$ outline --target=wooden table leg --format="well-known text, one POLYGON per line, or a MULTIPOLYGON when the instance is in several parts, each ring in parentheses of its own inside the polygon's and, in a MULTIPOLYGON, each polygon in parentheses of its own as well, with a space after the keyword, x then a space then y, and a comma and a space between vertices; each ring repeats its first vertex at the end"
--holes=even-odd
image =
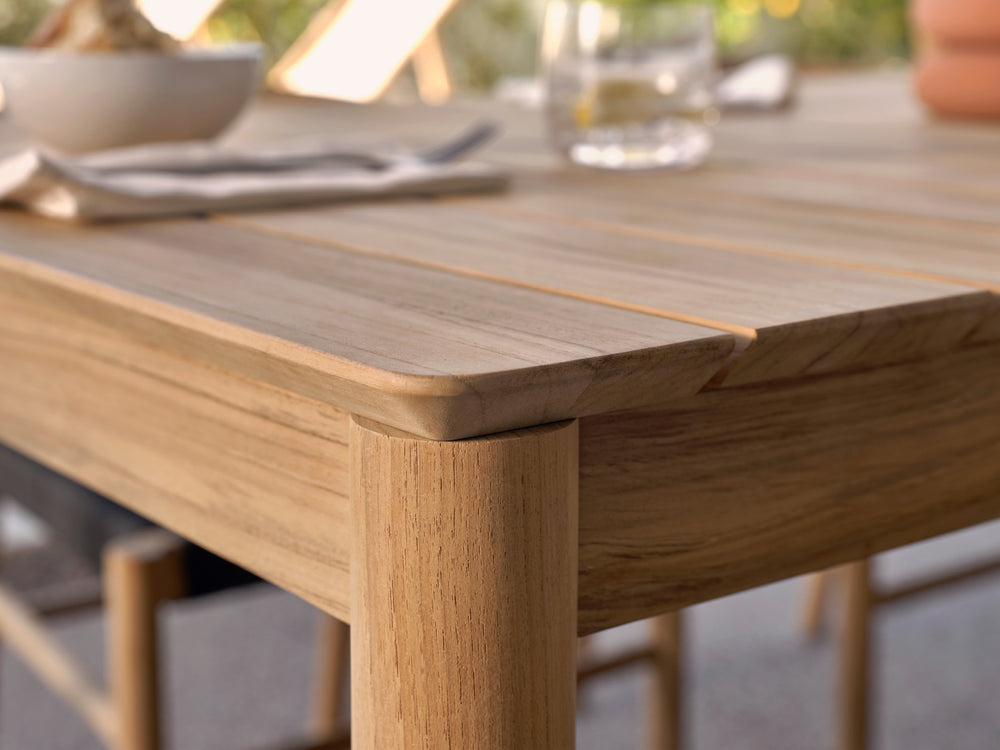
POLYGON ((870 584, 870 564, 868 558, 843 567, 846 594, 843 618, 842 640, 840 646, 840 678, 839 692, 840 714, 840 750, 866 750, 869 741, 870 661, 870 643, 872 599, 870 584))
POLYGON ((351 430, 352 573, 351 632, 353 750, 571 750, 575 745, 578 499, 578 433, 575 421, 457 442, 434 442, 410 436, 355 418, 351 430))

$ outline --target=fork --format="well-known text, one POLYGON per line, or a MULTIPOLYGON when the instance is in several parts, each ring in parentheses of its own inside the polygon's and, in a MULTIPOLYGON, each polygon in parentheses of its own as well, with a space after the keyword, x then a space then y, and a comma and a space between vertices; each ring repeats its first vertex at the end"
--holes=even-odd
POLYGON ((409 164, 441 164, 454 161, 480 148, 497 135, 499 129, 496 123, 483 120, 458 135, 430 148, 409 154, 380 153, 375 151, 329 150, 269 156, 240 151, 218 152, 211 145, 180 153, 175 146, 130 149, 82 157, 76 162, 80 166, 95 169, 106 174, 128 172, 153 172, 177 174, 258 173, 291 171, 318 167, 341 166, 348 168, 378 170, 409 164))

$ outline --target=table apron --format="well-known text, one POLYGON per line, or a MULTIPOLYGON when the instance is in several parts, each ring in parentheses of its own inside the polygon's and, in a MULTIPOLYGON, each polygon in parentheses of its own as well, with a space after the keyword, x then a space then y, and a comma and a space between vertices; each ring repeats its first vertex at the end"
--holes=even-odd
POLYGON ((581 419, 579 630, 587 633, 879 552, 1000 516, 1000 345, 981 343, 928 359, 850 374, 710 391, 660 408, 581 419))
POLYGON ((171 340, 176 333, 164 326, 126 331, 116 325, 114 309, 77 308, 79 302, 72 294, 53 299, 54 292, 23 285, 19 290, 0 289, 0 440, 6 444, 346 620, 349 612, 350 511, 347 489, 349 415, 322 402, 239 374, 177 351, 171 340))

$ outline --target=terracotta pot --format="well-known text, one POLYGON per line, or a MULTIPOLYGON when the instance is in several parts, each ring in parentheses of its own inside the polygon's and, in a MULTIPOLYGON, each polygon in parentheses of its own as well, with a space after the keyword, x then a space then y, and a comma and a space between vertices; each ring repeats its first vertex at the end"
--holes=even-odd
POLYGON ((918 48, 923 52, 917 64, 916 84, 918 95, 930 109, 942 115, 957 116, 1000 117, 1000 0, 912 0, 911 11, 916 36, 921 42, 918 48))
POLYGON ((911 9, 912 18, 916 29, 930 37, 936 44, 946 46, 966 44, 995 44, 1000 46, 1000 0, 914 0, 911 9))
POLYGON ((1000 117, 1000 42, 993 48, 957 48, 939 49, 925 56, 917 65, 916 83, 918 95, 932 110, 940 114, 954 116, 1000 117))

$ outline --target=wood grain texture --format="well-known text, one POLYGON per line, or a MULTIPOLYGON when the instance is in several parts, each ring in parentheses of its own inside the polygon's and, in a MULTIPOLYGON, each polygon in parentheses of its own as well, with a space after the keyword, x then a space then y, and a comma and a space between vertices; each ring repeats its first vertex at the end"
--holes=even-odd
POLYGON ((575 744, 577 513, 577 424, 572 422, 466 441, 444 443, 422 440, 368 422, 351 422, 353 532, 352 623, 352 718, 355 750, 467 748, 471 750, 572 750, 575 744))
POLYGON ((504 207, 535 217, 544 217, 599 231, 612 231, 685 245, 790 259, 801 259, 998 289, 1000 285, 1000 231, 972 223, 931 221, 921 215, 895 217, 826 205, 819 201, 781 200, 761 194, 732 194, 724 184, 711 185, 645 178, 627 185, 612 178, 601 183, 571 180, 559 174, 526 182, 501 202, 504 207))
POLYGON ((1000 347, 994 344, 971 347, 935 358, 853 374, 711 391, 661 409, 581 419, 580 632, 584 634, 801 573, 816 570, 1000 516, 1000 347))
MULTIPOLYGON (((997 215, 1000 134, 991 127, 926 119, 914 102, 905 73, 809 77, 804 82, 800 105, 793 113, 751 117, 725 116, 719 129, 715 153, 704 169, 684 175, 657 173, 619 175, 566 168, 552 161, 539 117, 487 103, 453 105, 444 111, 414 110, 406 125, 386 124, 394 134, 422 140, 456 127, 461 118, 487 114, 503 121, 505 134, 486 156, 517 169, 516 189, 504 197, 459 201, 478 209, 492 204, 524 213, 522 218, 549 219, 600 234, 614 231, 685 248, 687 255, 699 259, 705 248, 935 280, 997 290, 1000 279, 1000 220, 997 215)), ((774 362, 834 370, 843 360, 807 349, 821 345, 814 329, 792 342, 785 331, 764 328, 774 362)), ((392 239, 393 251, 469 269, 483 262, 464 244, 456 261, 457 247, 428 249, 419 235, 392 239)), ((845 358, 882 352, 888 362, 893 344, 906 349, 907 334, 884 330, 881 337, 860 333, 840 351, 845 358)), ((765 378, 774 370, 770 362, 756 362, 766 349, 760 345, 749 350, 731 374, 730 385, 765 378)), ((351 241, 351 227, 342 235, 340 222, 319 226, 307 215, 281 217, 281 228, 351 241)), ((484 262, 505 265, 523 282, 552 285, 550 277, 534 273, 538 262, 507 259, 506 248, 484 262)), ((388 120, 391 111, 336 110, 344 122, 371 129, 388 120)), ((486 236, 517 247, 523 233, 512 229, 486 236)), ((431 234, 460 235, 463 222, 433 225, 431 234)), ((977 340, 997 339, 1000 326, 995 320, 979 329, 977 340)), ((807 292, 809 284, 793 287, 780 271, 774 275, 786 281, 775 293, 807 292)), ((563 252, 561 231, 551 230, 544 244, 563 252)), ((689 316, 692 310, 659 302, 658 309, 689 316)), ((615 281, 601 278, 597 294, 607 296, 615 281)), ((712 304, 694 314, 711 321, 712 304)), ((721 266, 719 290, 726 289, 725 262, 721 266)), ((617 257, 616 243, 607 241, 608 256, 617 257)), ((813 269, 813 285, 829 273, 813 269)), ((868 317, 862 325, 872 333, 878 326, 868 317)), ((242 137, 252 140, 256 133, 247 125, 242 137)), ((909 347, 925 339, 914 331, 909 347)), ((961 331, 961 324, 942 326, 947 331, 961 331)), ((742 322, 722 317, 722 323, 737 326, 742 322)), ((739 269, 753 261, 734 261, 739 269)), ((595 294, 592 287, 574 293, 595 294)), ((272 101, 263 110, 280 108, 272 101)), ((726 258, 710 251, 707 257, 726 258)))
POLYGON ((13 286, 34 278, 73 292, 84 306, 112 305, 117 329, 170 329, 162 345, 248 377, 433 438, 450 439, 660 401, 699 389, 726 361, 734 343, 729 335, 697 326, 357 254, 229 226, 193 221, 100 228, 68 227, 22 217, 6 216, 0 224, 0 266, 13 286))
MULTIPOLYGON (((931 354, 954 347, 990 317, 993 300, 988 293, 963 286, 729 250, 567 221, 553 221, 539 214, 507 209, 511 205, 546 204, 548 184, 538 194, 456 201, 323 208, 253 214, 233 221, 308 241, 319 241, 360 252, 403 259, 435 267, 726 330, 750 344, 733 365, 725 380, 729 385, 878 365, 931 354)), ((627 178, 618 176, 593 195, 595 205, 615 194, 628 203, 627 178)), ((567 198, 567 213, 582 217, 601 212, 567 198)))
POLYGON ((163 321, 130 326, 128 314, 112 303, 0 272, 0 441, 85 484, 154 521, 292 591, 341 618, 348 617, 349 515, 347 484, 347 415, 323 403, 251 379, 174 350, 173 344, 187 335, 163 321))

